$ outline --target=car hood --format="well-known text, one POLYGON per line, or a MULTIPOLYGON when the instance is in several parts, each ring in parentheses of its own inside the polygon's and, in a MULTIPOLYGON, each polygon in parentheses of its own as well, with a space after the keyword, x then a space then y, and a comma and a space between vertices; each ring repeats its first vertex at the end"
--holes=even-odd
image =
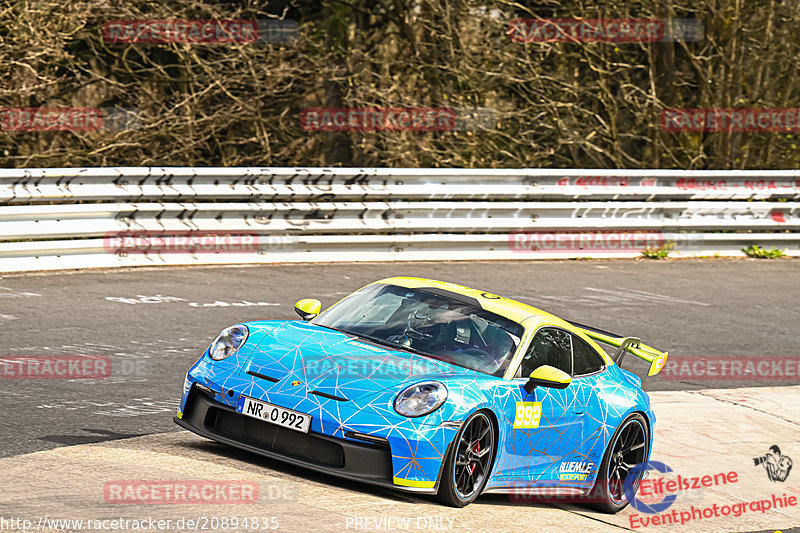
POLYGON ((253 348, 246 360, 242 362, 245 371, 267 380, 278 380, 273 386, 282 393, 293 391, 301 395, 313 391, 351 400, 389 389, 397 391, 404 385, 426 380, 448 381, 453 378, 475 376, 476 372, 420 355, 384 347, 319 326, 301 321, 269 321, 247 323, 253 348))

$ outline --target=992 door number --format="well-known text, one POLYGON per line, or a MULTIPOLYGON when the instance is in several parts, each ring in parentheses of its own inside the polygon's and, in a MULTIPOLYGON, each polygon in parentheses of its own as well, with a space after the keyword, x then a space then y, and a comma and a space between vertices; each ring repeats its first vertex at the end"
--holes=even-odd
POLYGON ((516 407, 515 418, 513 426, 514 429, 538 428, 540 423, 542 410, 541 402, 517 402, 516 407))

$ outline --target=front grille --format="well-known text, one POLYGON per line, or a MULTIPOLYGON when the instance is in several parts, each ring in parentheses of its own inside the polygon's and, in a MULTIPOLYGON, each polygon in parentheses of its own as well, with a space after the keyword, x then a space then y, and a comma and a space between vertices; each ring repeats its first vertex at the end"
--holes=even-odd
POLYGON ((217 408, 210 408, 207 413, 205 423, 206 428, 220 435, 248 444, 283 455, 304 460, 322 465, 340 468, 344 467, 344 453, 342 448, 339 444, 316 436, 287 429, 261 421, 233 412, 217 408))

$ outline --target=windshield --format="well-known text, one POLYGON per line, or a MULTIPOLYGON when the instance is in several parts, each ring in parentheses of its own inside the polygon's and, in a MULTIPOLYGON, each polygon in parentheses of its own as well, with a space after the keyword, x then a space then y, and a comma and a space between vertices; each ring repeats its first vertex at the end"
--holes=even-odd
POLYGON ((523 333, 523 327, 517 323, 473 305, 423 290, 376 283, 348 296, 311 322, 401 350, 411 351, 484 373, 501 376, 504 372, 515 352, 523 333))

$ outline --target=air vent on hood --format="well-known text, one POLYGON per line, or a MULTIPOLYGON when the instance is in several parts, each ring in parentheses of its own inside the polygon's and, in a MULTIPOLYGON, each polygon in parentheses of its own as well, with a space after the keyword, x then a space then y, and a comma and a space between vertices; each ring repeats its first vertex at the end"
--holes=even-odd
POLYGON ((318 391, 310 391, 311 394, 317 395, 322 397, 339 401, 350 401, 346 398, 342 397, 333 395, 318 391))
POLYGON ((248 370, 246 373, 253 376, 275 383, 279 382, 280 380, 276 378, 275 378, 262 374, 248 370))

